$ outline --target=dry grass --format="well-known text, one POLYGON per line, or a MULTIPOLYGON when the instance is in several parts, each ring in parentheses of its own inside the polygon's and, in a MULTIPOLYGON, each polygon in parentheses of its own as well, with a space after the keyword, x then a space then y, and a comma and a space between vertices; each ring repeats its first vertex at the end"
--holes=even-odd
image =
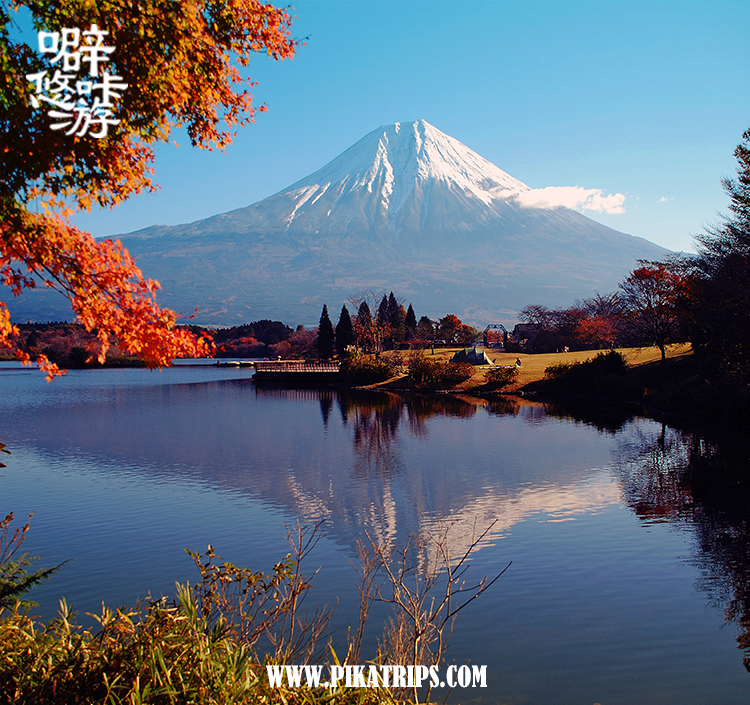
MULTIPOLYGON (((532 354, 488 351, 488 355, 495 365, 514 365, 517 358, 521 360, 518 377, 515 383, 507 387, 504 391, 513 391, 521 388, 528 384, 544 378, 544 370, 551 365, 561 363, 581 362, 594 358, 602 350, 588 350, 563 353, 532 354)), ((630 366, 638 366, 660 360, 659 348, 650 346, 635 348, 618 348, 617 352, 621 353, 630 366)), ((478 367, 472 378, 457 386, 457 390, 469 392, 484 384, 487 367, 478 367)), ((671 359, 688 354, 691 350, 690 344, 684 343, 667 346, 667 357, 671 359)), ((461 347, 436 349, 434 356, 426 349, 425 354, 428 359, 450 359, 461 347)), ((397 380, 391 380, 378 386, 396 389, 408 387, 408 378, 404 377, 397 380)))
MULTIPOLYGON (((562 362, 566 363, 581 362, 594 358, 602 350, 590 350, 565 353, 529 354, 504 353, 490 354, 493 363, 503 365, 514 364, 517 357, 522 361, 517 381, 510 389, 517 389, 537 380, 544 378, 544 372, 547 367, 562 362)), ((618 348, 617 352, 623 355, 629 366, 637 366, 660 360, 660 352, 658 348, 650 346, 637 348, 618 348)), ((690 344, 677 344, 668 346, 667 353, 668 358, 674 358, 690 352, 690 344)), ((483 372, 472 377, 472 381, 483 378, 483 372)))

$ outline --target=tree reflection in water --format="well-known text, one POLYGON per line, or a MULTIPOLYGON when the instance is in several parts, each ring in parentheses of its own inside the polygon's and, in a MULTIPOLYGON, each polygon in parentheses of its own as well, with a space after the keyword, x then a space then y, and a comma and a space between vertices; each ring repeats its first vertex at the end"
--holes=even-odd
POLYGON ((375 477, 387 478, 403 471, 403 465, 394 446, 402 419, 407 421, 409 434, 418 438, 428 435, 425 420, 430 417, 438 415, 468 418, 476 414, 476 405, 451 395, 403 395, 386 392, 377 393, 352 390, 340 390, 337 395, 343 423, 353 429, 353 444, 355 456, 354 475, 362 478, 375 477))
POLYGON ((651 436, 642 435, 638 443, 622 448, 618 469, 626 502, 643 521, 670 521, 695 532, 698 548, 695 561, 703 574, 696 587, 707 594, 711 602, 722 610, 726 621, 739 625, 738 646, 746 652, 742 662, 750 672, 750 500, 750 443, 743 433, 710 433, 681 430, 662 425, 659 432, 651 436))
MULTIPOLYGON (((488 402, 447 395, 398 394, 384 391, 320 390, 267 390, 259 393, 317 400, 326 429, 337 404, 344 428, 351 429, 355 460, 351 474, 360 479, 376 481, 371 490, 379 497, 364 504, 379 507, 380 521, 365 517, 351 495, 337 497, 348 524, 360 526, 369 522, 375 535, 390 535, 391 515, 384 507, 390 500, 390 481, 409 475, 400 456, 399 435, 422 437, 428 435, 428 418, 439 416, 472 418, 481 406, 492 415, 515 415, 522 409, 525 422, 542 424, 550 415, 580 423, 621 438, 614 468, 624 500, 643 523, 668 522, 696 535, 695 562, 702 574, 696 588, 708 595, 709 600, 723 611, 726 621, 739 625, 738 646, 745 651, 744 663, 750 671, 750 470, 750 439, 739 434, 677 429, 666 425, 636 424, 620 433, 639 410, 635 407, 585 400, 531 404, 511 399, 488 402)), ((416 492, 410 497, 409 511, 397 523, 415 530, 424 509, 422 493, 416 492)))
POLYGON ((547 402, 536 412, 540 417, 553 416, 595 427, 597 430, 614 434, 621 430, 641 409, 634 405, 602 400, 593 401, 589 398, 583 397, 579 398, 566 398, 562 400, 547 402))

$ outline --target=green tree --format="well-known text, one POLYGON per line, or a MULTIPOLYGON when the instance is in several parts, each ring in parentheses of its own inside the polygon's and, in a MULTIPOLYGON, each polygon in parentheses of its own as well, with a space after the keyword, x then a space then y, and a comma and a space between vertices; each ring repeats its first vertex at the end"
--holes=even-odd
POLYGON ((366 300, 363 300, 359 306, 357 314, 357 319, 360 324, 364 326, 368 326, 372 325, 372 316, 370 308, 366 300))
POLYGON ((717 226, 707 228, 705 233, 698 235, 696 239, 700 244, 699 268, 709 276, 714 276, 725 264, 727 259, 739 256, 750 257, 750 129, 743 134, 742 141, 735 150, 734 154, 738 162, 737 179, 722 178, 722 186, 730 198, 729 215, 725 216, 717 226))
POLYGON ((708 377, 731 385, 750 397, 750 326, 747 321, 750 308, 750 201, 750 130, 747 130, 734 153, 738 163, 736 179, 722 179, 723 187, 730 199, 729 212, 718 225, 707 228, 705 233, 698 235, 698 258, 694 269, 695 279, 691 302, 693 314, 692 343, 702 363, 704 374, 708 377))
POLYGON ((317 345, 318 352, 321 358, 330 359, 333 357, 335 340, 334 330, 327 309, 327 305, 324 304, 318 328, 317 345))
POLYGON ((402 340, 404 336, 404 325, 406 316, 406 312, 403 307, 398 301, 392 291, 389 295, 387 308, 388 322, 390 326, 390 336, 392 341, 402 340))
POLYGON ((335 334, 336 350, 341 358, 344 354, 347 347, 355 343, 355 335, 353 326, 349 312, 345 304, 343 304, 339 320, 336 327, 335 334))
POLYGON ((415 336, 417 327, 417 320, 412 305, 410 304, 407 311, 404 323, 408 338, 412 338, 415 336))
POLYGON ((380 326, 384 328, 389 322, 389 314, 388 297, 384 294, 382 297, 378 307, 376 318, 376 323, 380 326))

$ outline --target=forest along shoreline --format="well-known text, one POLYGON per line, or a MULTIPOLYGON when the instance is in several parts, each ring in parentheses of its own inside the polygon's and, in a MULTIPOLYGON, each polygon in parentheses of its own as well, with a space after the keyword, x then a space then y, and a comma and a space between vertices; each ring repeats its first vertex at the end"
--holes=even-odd
MULTIPOLYGON (((593 350, 547 353, 506 352, 479 347, 492 361, 492 366, 474 366, 467 363, 448 363, 461 348, 457 346, 383 351, 379 356, 355 353, 345 356, 338 386, 405 392, 447 393, 480 396, 514 395, 538 398, 564 395, 615 400, 636 405, 649 413, 694 421, 703 424, 747 427, 750 423, 750 405, 747 396, 739 386, 711 384, 689 344, 667 345, 667 359, 662 362, 659 348, 655 346, 620 348, 611 351, 593 350)), ((109 367, 144 367, 144 363, 113 344, 104 365, 89 359, 88 347, 94 338, 78 324, 59 322, 20 324, 15 347, 0 351, 0 359, 15 360, 18 352, 42 352, 65 369, 78 369, 109 367)), ((236 345, 229 345, 216 356, 237 355, 236 345)))

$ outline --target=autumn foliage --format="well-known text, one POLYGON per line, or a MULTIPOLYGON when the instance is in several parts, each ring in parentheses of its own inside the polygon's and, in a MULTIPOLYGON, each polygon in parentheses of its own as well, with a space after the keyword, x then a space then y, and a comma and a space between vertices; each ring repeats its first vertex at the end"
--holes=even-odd
POLYGON ((688 284, 685 278, 674 268, 665 263, 640 261, 639 265, 620 285, 623 299, 633 327, 647 340, 658 346, 661 352, 662 360, 666 360, 666 345, 674 340, 680 329, 680 299, 687 290, 688 284))
POLYGON ((619 291, 578 301, 570 308, 552 310, 540 305, 528 305, 520 313, 522 320, 534 329, 528 333, 527 351, 546 352, 565 349, 603 349, 625 346, 658 345, 665 360, 667 344, 687 340, 686 311, 691 295, 692 280, 687 273, 688 266, 683 259, 674 257, 662 262, 639 261, 639 265, 619 284, 619 291))
MULTIPOLYGON (((68 298, 80 323, 97 334, 98 344, 92 354, 102 360, 113 337, 152 367, 162 366, 178 356, 202 356, 213 351, 211 340, 176 326, 177 314, 156 304, 157 282, 145 278, 120 242, 100 241, 70 224, 68 217, 77 210, 89 210, 94 204, 111 207, 133 195, 156 189, 151 180, 155 144, 168 141, 175 128, 184 128, 193 146, 223 149, 232 141, 234 129, 251 121, 264 106, 254 107, 249 89, 254 85, 239 72, 256 52, 278 59, 293 56, 297 43, 289 34, 291 19, 286 11, 254 0, 191 1, 173 0, 118 1, 70 0, 64 3, 36 1, 0 5, 0 225, 0 280, 17 296, 25 289, 43 286, 54 288, 68 298), (116 104, 115 115, 120 122, 102 139, 51 130, 45 110, 31 106, 32 84, 25 76, 49 69, 47 58, 27 43, 10 38, 16 11, 24 6, 32 13, 36 30, 57 31, 66 27, 88 27, 93 24, 109 32, 107 42, 115 48, 107 68, 129 86, 116 104)), ((0 346, 15 332, 6 303, 0 302, 0 346)), ((42 355, 37 360, 50 377, 60 372, 42 355)))

